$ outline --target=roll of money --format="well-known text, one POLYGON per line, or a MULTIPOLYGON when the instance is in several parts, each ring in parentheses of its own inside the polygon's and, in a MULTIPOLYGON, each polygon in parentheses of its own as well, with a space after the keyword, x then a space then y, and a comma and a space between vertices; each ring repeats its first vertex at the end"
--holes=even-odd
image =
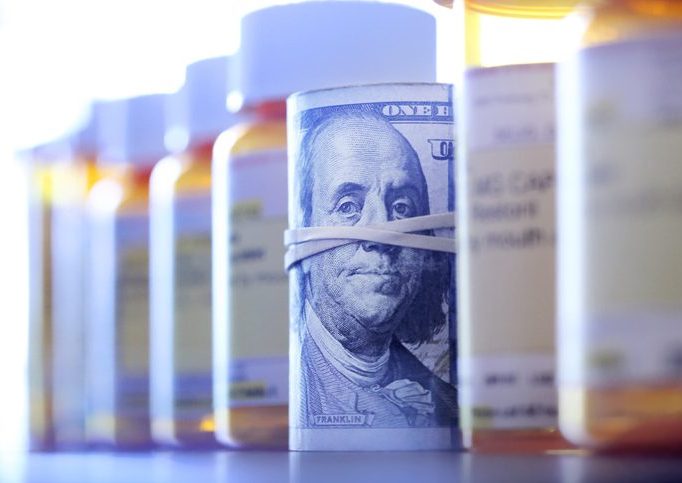
POLYGON ((328 89, 295 94, 288 99, 289 229, 285 234, 287 249, 285 264, 290 274, 290 444, 291 450, 400 450, 445 449, 459 446, 456 370, 454 159, 452 86, 439 84, 385 84, 328 89))

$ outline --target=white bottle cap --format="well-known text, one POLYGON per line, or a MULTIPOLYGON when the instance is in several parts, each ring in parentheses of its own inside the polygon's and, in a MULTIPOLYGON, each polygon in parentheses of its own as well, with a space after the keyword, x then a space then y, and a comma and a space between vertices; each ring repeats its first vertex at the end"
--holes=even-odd
POLYGON ((64 136, 35 146, 19 153, 21 158, 38 165, 43 164, 49 164, 71 160, 73 152, 69 136, 64 136))
POLYGON ((132 98, 103 102, 96 118, 97 129, 98 161, 105 163, 131 163, 143 165, 151 165, 163 157, 167 152, 164 145, 165 123, 165 114, 164 109, 168 94, 152 94, 132 98))
POLYGON ((285 98, 293 92, 349 85, 391 82, 434 82, 436 75, 436 29, 434 17, 427 12, 403 5, 364 1, 311 1, 272 7, 255 11, 245 16, 242 21, 241 48, 239 55, 238 85, 246 104, 285 98))
POLYGON ((103 106, 103 101, 93 101, 89 107, 89 112, 81 124, 70 136, 73 152, 77 155, 97 155, 98 150, 97 141, 97 118, 103 106))
POLYGON ((175 96, 170 96, 167 108, 167 122, 166 145, 170 151, 180 151, 185 149, 188 144, 198 141, 213 141, 220 132, 234 124, 236 116, 228 111, 226 104, 226 99, 228 92, 234 89, 233 83, 234 76, 229 74, 233 64, 233 57, 216 57, 198 61, 187 66, 185 84, 175 96))

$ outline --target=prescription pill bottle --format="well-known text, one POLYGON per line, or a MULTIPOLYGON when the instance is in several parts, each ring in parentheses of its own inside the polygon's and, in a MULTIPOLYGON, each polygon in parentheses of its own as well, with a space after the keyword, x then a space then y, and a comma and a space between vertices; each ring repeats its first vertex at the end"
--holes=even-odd
POLYGON ((149 233, 148 185, 153 165, 166 154, 164 143, 164 109, 167 95, 154 94, 106 103, 98 123, 99 164, 113 171, 93 187, 88 197, 89 267, 87 292, 88 310, 87 358, 88 362, 88 410, 86 425, 88 438, 91 444, 124 448, 144 448, 151 444, 149 408, 149 233))
POLYGON ((401 5, 356 1, 312 1, 257 10, 245 16, 242 22, 237 88, 243 99, 241 113, 247 120, 220 135, 215 145, 213 165, 214 331, 215 390, 214 397, 217 437, 227 444, 240 447, 286 447, 288 438, 289 304, 288 277, 284 269, 283 233, 287 226, 287 168, 286 97, 296 91, 366 83, 413 81, 433 82, 435 78, 435 22, 431 14, 401 5))
POLYGON ((213 144, 218 134, 235 122, 226 107, 230 61, 228 56, 199 60, 187 67, 185 84, 177 94, 169 98, 166 145, 177 152, 164 158, 155 166, 150 180, 151 334, 151 388, 152 430, 154 438, 158 443, 188 447, 203 447, 215 445, 212 396, 211 256, 211 163, 213 144))
POLYGON ((55 443, 53 405, 53 319, 52 240, 52 221, 55 178, 68 166, 71 155, 71 146, 67 138, 61 138, 32 148, 22 154, 27 162, 28 188, 29 290, 28 296, 29 310, 28 345, 28 382, 29 414, 28 435, 29 447, 33 450, 45 450, 54 449, 55 443))
POLYGON ((67 163, 54 173, 51 233, 52 241, 51 255, 52 265, 53 295, 52 314, 54 330, 53 337, 53 355, 51 369, 53 384, 53 405, 55 444, 60 449, 76 449, 85 446, 85 382, 86 368, 85 351, 86 313, 87 231, 86 202, 89 191, 95 183, 105 175, 105 171, 96 165, 97 148, 96 143, 96 117, 100 104, 95 101, 83 123, 67 138, 70 145, 70 156, 67 163))
POLYGON ((464 47, 461 86, 458 97, 459 157, 458 163, 459 319, 461 414, 465 445, 477 451, 543 451, 567 447, 558 430, 557 395, 555 384, 555 115, 554 76, 555 64, 579 34, 579 28, 566 18, 576 1, 572 0, 466 0, 457 4, 464 47))
POLYGON ((577 51, 559 70, 559 294, 560 402, 562 431, 574 443, 599 449, 680 449, 682 445, 682 259, 679 254, 682 237, 682 27, 682 0, 604 0, 583 2, 576 16, 590 23, 577 51))

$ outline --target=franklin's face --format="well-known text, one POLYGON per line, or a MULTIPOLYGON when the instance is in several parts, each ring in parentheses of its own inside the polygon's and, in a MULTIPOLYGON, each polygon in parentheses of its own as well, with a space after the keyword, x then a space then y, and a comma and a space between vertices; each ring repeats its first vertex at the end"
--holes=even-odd
MULTIPOLYGON (((428 214, 428 206, 425 182, 416 156, 404 139, 389 126, 383 125, 377 121, 357 120, 332 125, 317 137, 312 169, 312 226, 347 225, 367 225, 428 214)), ((369 330, 380 333, 389 333, 395 330, 419 289, 425 255, 422 251, 363 241, 326 251, 310 259, 304 266, 310 277, 312 300, 314 306, 320 307, 334 319, 333 315, 342 311, 369 330)), ((339 316, 338 320, 349 320, 339 316)))

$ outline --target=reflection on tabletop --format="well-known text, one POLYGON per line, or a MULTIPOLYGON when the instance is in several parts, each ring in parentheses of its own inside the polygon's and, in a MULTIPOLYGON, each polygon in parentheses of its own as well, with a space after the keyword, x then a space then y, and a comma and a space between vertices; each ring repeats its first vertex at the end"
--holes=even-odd
POLYGON ((358 482, 362 481, 383 482, 499 482, 506 481, 578 483, 597 482, 671 482, 682 481, 682 465, 676 457, 622 456, 590 456, 571 454, 547 456, 511 456, 481 455, 447 452, 337 452, 319 452, 301 453, 293 452, 137 453, 59 453, 25 454, 17 452, 0 454, 0 481, 10 483, 145 482, 262 482, 358 482))

